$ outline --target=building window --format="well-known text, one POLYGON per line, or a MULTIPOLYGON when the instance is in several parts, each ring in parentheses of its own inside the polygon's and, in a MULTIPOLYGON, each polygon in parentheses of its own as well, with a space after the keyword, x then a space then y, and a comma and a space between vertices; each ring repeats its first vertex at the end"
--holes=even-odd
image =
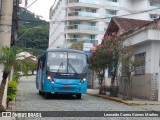
POLYGON ((94 39, 93 40, 95 39, 95 35, 90 35, 90 39, 94 39))
POLYGON ((80 35, 73 35, 73 38, 80 38, 80 35))
POLYGON ((89 12, 96 13, 96 9, 94 9, 86 8, 86 11, 89 12))
POLYGON ((136 54, 135 56, 135 60, 139 60, 143 62, 142 63, 136 67, 135 71, 135 75, 141 75, 145 74, 145 66, 146 56, 146 52, 144 52, 142 53, 136 54))
POLYGON ((112 0, 112 2, 117 2, 117 0, 112 0))
POLYGON ((151 2, 150 5, 151 6, 157 7, 160 6, 160 4, 151 2))
POLYGON ((91 22, 91 26, 96 26, 96 22, 91 22))
POLYGON ((68 23, 70 24, 68 25, 74 25, 81 24, 81 22, 79 21, 73 21, 68 23))
POLYGON ((155 14, 150 14, 150 17, 152 20, 157 19, 160 17, 159 15, 155 14))
POLYGON ((106 1, 114 2, 118 2, 118 0, 108 0, 106 1))
POLYGON ((77 12, 81 11, 81 9, 75 9, 76 13, 77 12))
POLYGON ((107 14, 116 15, 117 13, 117 11, 113 10, 107 10, 107 14))

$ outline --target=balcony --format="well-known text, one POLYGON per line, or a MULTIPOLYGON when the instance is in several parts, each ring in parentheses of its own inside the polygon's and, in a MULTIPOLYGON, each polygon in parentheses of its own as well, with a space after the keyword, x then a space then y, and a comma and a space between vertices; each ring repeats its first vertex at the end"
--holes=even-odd
POLYGON ((67 42, 77 42, 84 41, 86 43, 98 43, 98 40, 91 39, 83 38, 67 38, 67 42))
POLYGON ((111 18, 117 15, 111 14, 106 14, 105 17, 107 18, 111 18))
POLYGON ((74 25, 67 26, 67 29, 74 29, 81 30, 85 30, 98 31, 99 29, 99 28, 95 26, 83 25, 78 24, 74 24, 74 25))
POLYGON ((77 12, 72 12, 68 13, 68 16, 78 16, 89 17, 93 17, 98 18, 100 16, 98 14, 89 12, 84 12, 81 11, 77 12))
POLYGON ((69 0, 68 3, 86 3, 95 4, 99 4, 99 0, 69 0))
POLYGON ((117 2, 106 1, 106 3, 104 3, 108 6, 112 6, 117 7, 119 6, 119 3, 117 2))
POLYGON ((155 9, 160 7, 158 6, 149 6, 149 10, 155 9))

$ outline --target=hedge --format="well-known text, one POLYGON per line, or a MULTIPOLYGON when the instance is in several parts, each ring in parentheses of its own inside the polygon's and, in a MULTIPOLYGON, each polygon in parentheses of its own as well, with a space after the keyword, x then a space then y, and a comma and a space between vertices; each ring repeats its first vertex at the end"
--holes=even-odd
POLYGON ((11 101, 16 97, 17 91, 17 82, 15 81, 9 81, 8 84, 7 99, 7 101, 11 101))

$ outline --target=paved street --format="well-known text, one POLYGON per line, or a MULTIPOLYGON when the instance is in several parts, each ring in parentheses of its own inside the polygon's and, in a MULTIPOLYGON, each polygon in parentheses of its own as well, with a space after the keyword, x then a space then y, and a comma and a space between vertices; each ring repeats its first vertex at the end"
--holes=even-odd
MULTIPOLYGON (((22 77, 19 83, 18 94, 16 100, 16 110, 19 111, 145 111, 153 107, 154 106, 128 106, 122 103, 120 103, 108 100, 101 98, 91 96, 87 95, 83 95, 81 100, 77 100, 74 96, 68 96, 70 97, 64 96, 52 96, 51 99, 47 99, 42 96, 39 95, 35 85, 35 77, 33 76, 31 76, 27 79, 26 77, 22 77)), ((107 118, 100 117, 102 118, 97 118, 93 117, 95 118, 61 118, 62 119, 81 119, 88 120, 93 119, 93 120, 97 119, 97 120, 101 119, 105 119, 107 118)), ((114 118, 117 120, 117 119, 122 120, 137 120, 137 118, 130 118, 132 117, 126 118, 127 117, 124 118, 120 117, 118 118, 114 118)), ((153 119, 154 120, 158 120, 158 118, 149 118, 148 119, 149 120, 153 119)), ((141 117, 140 119, 145 120, 147 119, 145 116, 145 118, 141 117)), ((113 117, 111 118, 112 117, 108 118, 106 119, 114 119, 113 117)), ((55 118, 54 119, 59 119, 61 119, 59 118, 55 118)), ((41 119, 45 119, 45 118, 43 118, 41 119)))

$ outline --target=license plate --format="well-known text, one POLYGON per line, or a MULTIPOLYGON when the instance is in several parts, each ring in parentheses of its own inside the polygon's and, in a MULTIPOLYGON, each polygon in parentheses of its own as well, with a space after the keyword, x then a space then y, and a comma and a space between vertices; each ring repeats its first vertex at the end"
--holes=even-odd
POLYGON ((69 88, 71 86, 69 85, 64 85, 64 88, 69 88))

